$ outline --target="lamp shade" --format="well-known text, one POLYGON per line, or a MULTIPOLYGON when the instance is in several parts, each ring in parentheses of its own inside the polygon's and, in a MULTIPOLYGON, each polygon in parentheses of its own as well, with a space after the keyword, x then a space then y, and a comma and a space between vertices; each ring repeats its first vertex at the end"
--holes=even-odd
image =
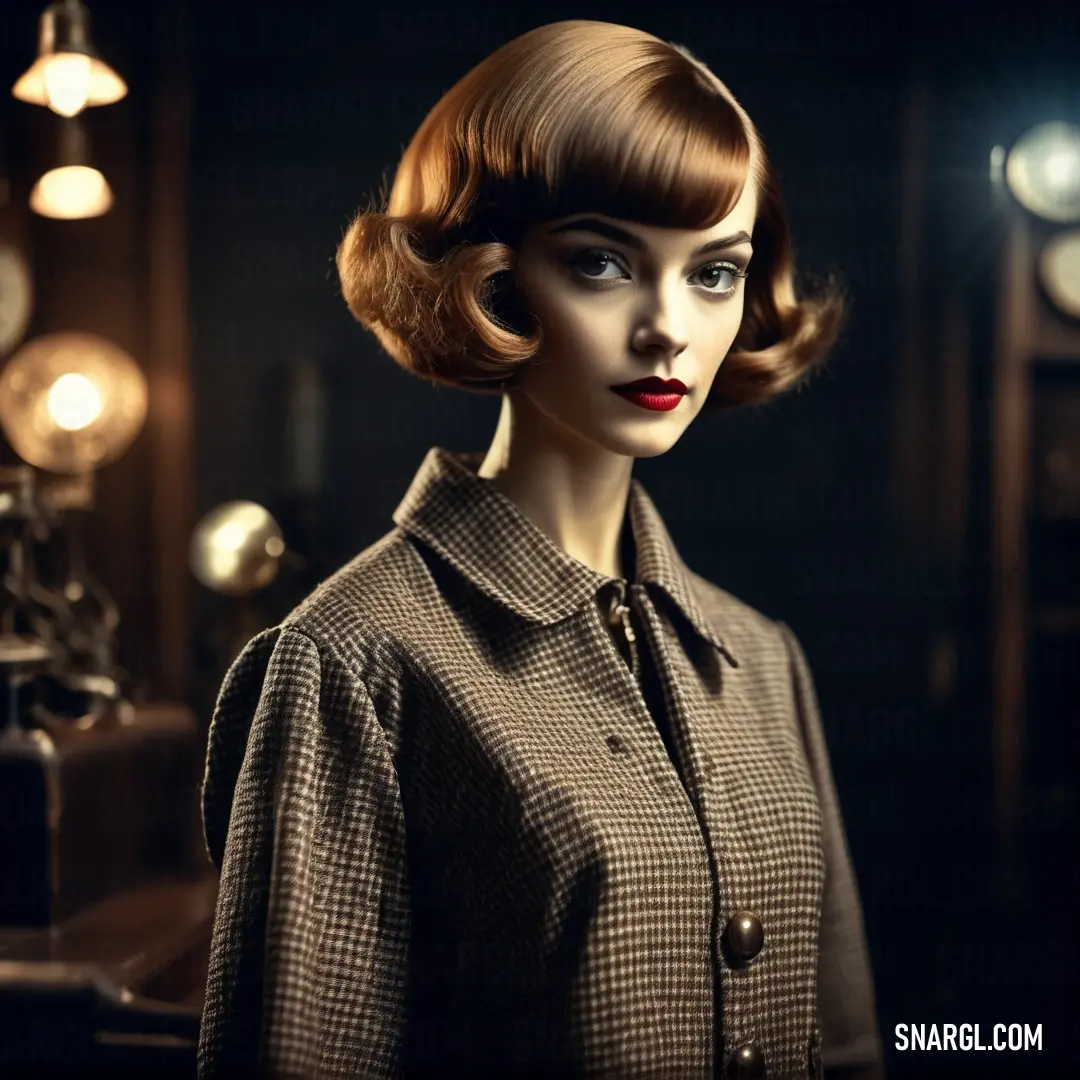
POLYGON ((147 414, 148 392, 145 378, 135 361, 116 345, 100 337, 84 333, 60 333, 33 339, 17 351, 0 374, 0 422, 13 448, 27 463, 57 473, 83 473, 97 468, 122 456, 140 430, 147 414))
POLYGON ((58 120, 58 133, 54 166, 40 177, 31 191, 29 205, 34 212, 46 217, 69 220, 100 216, 111 208, 114 201, 111 189, 104 175, 93 165, 90 155, 88 135, 81 117, 58 120))
POLYGON ((80 0, 59 0, 47 7, 40 17, 38 55, 33 65, 21 75, 12 88, 12 95, 19 100, 48 107, 62 116, 74 116, 85 107, 111 104, 123 98, 128 91, 124 80, 98 56, 91 39, 89 13, 80 0))

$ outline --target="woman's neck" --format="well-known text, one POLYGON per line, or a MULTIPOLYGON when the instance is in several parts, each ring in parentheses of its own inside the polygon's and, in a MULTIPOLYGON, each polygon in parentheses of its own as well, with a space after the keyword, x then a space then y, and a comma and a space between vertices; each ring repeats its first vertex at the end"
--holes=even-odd
POLYGON ((515 503, 528 519, 572 557, 607 577, 626 577, 633 571, 627 566, 621 542, 634 459, 584 442, 569 432, 555 434, 553 422, 508 392, 504 397, 495 434, 477 474, 515 503))

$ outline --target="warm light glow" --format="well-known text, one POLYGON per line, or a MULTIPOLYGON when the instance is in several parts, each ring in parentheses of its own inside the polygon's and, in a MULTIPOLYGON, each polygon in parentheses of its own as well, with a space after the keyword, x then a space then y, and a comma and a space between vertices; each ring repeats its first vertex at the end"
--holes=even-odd
POLYGON ((1045 246, 1040 254, 1038 265, 1040 278, 1052 302, 1063 312, 1074 318, 1080 319, 1080 229, 1071 229, 1054 236, 1045 246))
POLYGON ((1038 125, 1023 135, 1012 148, 1007 158, 1005 168, 1008 185, 1016 199, 1027 209, 1045 219, 1056 222, 1080 221, 1080 128, 1072 124, 1055 122, 1038 125))
POLYGON ((1074 151, 1059 150, 1050 154, 1044 164, 1044 169, 1049 186, 1059 191, 1066 191, 1075 184, 1080 172, 1080 156, 1074 151))
POLYGON ((43 74, 45 93, 49 108, 62 116, 71 117, 81 112, 87 103, 91 85, 91 57, 78 53, 58 53, 46 58, 43 74))
POLYGON ((113 203, 113 195, 105 178, 98 170, 87 166, 66 166, 50 170, 42 176, 34 187, 30 197, 30 208, 40 215, 57 219, 78 219, 98 216, 108 211, 113 203))
POLYGON ((56 333, 32 339, 17 350, 0 370, 0 423, 12 449, 27 463, 51 472, 80 475, 109 463, 124 453, 143 426, 148 407, 148 389, 145 377, 135 360, 109 340, 87 333, 56 333))
POLYGON ((72 372, 60 376, 49 390, 47 397, 47 406, 49 414, 58 426, 68 431, 77 431, 86 428, 100 416, 104 407, 102 395, 95 383, 84 375, 72 372))
MULTIPOLYGON (((127 86, 123 79, 105 63, 96 56, 90 59, 90 74, 86 106, 103 106, 120 100, 127 94, 127 86)), ((46 80, 46 70, 56 56, 69 54, 51 54, 37 59, 34 63, 16 82, 12 88, 12 96, 27 103, 51 107, 46 80)))

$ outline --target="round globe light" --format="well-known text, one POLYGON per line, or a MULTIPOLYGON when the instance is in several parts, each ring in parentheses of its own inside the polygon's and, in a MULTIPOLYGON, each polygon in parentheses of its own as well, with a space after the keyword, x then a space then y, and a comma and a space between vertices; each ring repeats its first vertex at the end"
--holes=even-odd
POLYGON ((1054 235, 1044 246, 1038 258, 1038 271, 1040 280, 1049 298, 1060 311, 1073 318, 1080 319, 1080 229, 1071 229, 1054 235))
POLYGON ((26 462, 48 471, 72 474, 90 472, 122 456, 144 425, 148 406, 147 382, 137 363, 115 344, 95 335, 83 333, 59 333, 32 339, 15 353, 0 374, 0 424, 13 448, 26 462))
POLYGON ((1050 122, 1038 125, 1019 138, 1009 152, 1005 164, 1006 181, 1015 198, 1026 208, 1040 217, 1055 222, 1071 222, 1080 220, 1080 127, 1065 122, 1050 122))

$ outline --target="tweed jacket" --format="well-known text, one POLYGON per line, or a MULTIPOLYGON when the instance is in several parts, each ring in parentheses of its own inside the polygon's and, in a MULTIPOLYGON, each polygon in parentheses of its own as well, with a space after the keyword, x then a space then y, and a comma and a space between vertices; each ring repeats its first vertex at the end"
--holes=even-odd
POLYGON ((565 553, 476 471, 482 456, 435 449, 430 450, 393 517, 394 528, 325 581, 281 623, 254 636, 228 670, 212 718, 202 796, 206 849, 221 873, 198 1058, 200 1076, 501 1077, 814 1077, 833 1066, 862 1066, 875 1076, 882 1056, 861 911, 808 663, 793 632, 688 570, 639 480, 632 480, 626 525, 633 538, 633 580, 609 579, 565 553), (647 659, 660 692, 650 710, 637 665, 626 663, 607 616, 620 598, 635 618, 638 659, 647 659))

